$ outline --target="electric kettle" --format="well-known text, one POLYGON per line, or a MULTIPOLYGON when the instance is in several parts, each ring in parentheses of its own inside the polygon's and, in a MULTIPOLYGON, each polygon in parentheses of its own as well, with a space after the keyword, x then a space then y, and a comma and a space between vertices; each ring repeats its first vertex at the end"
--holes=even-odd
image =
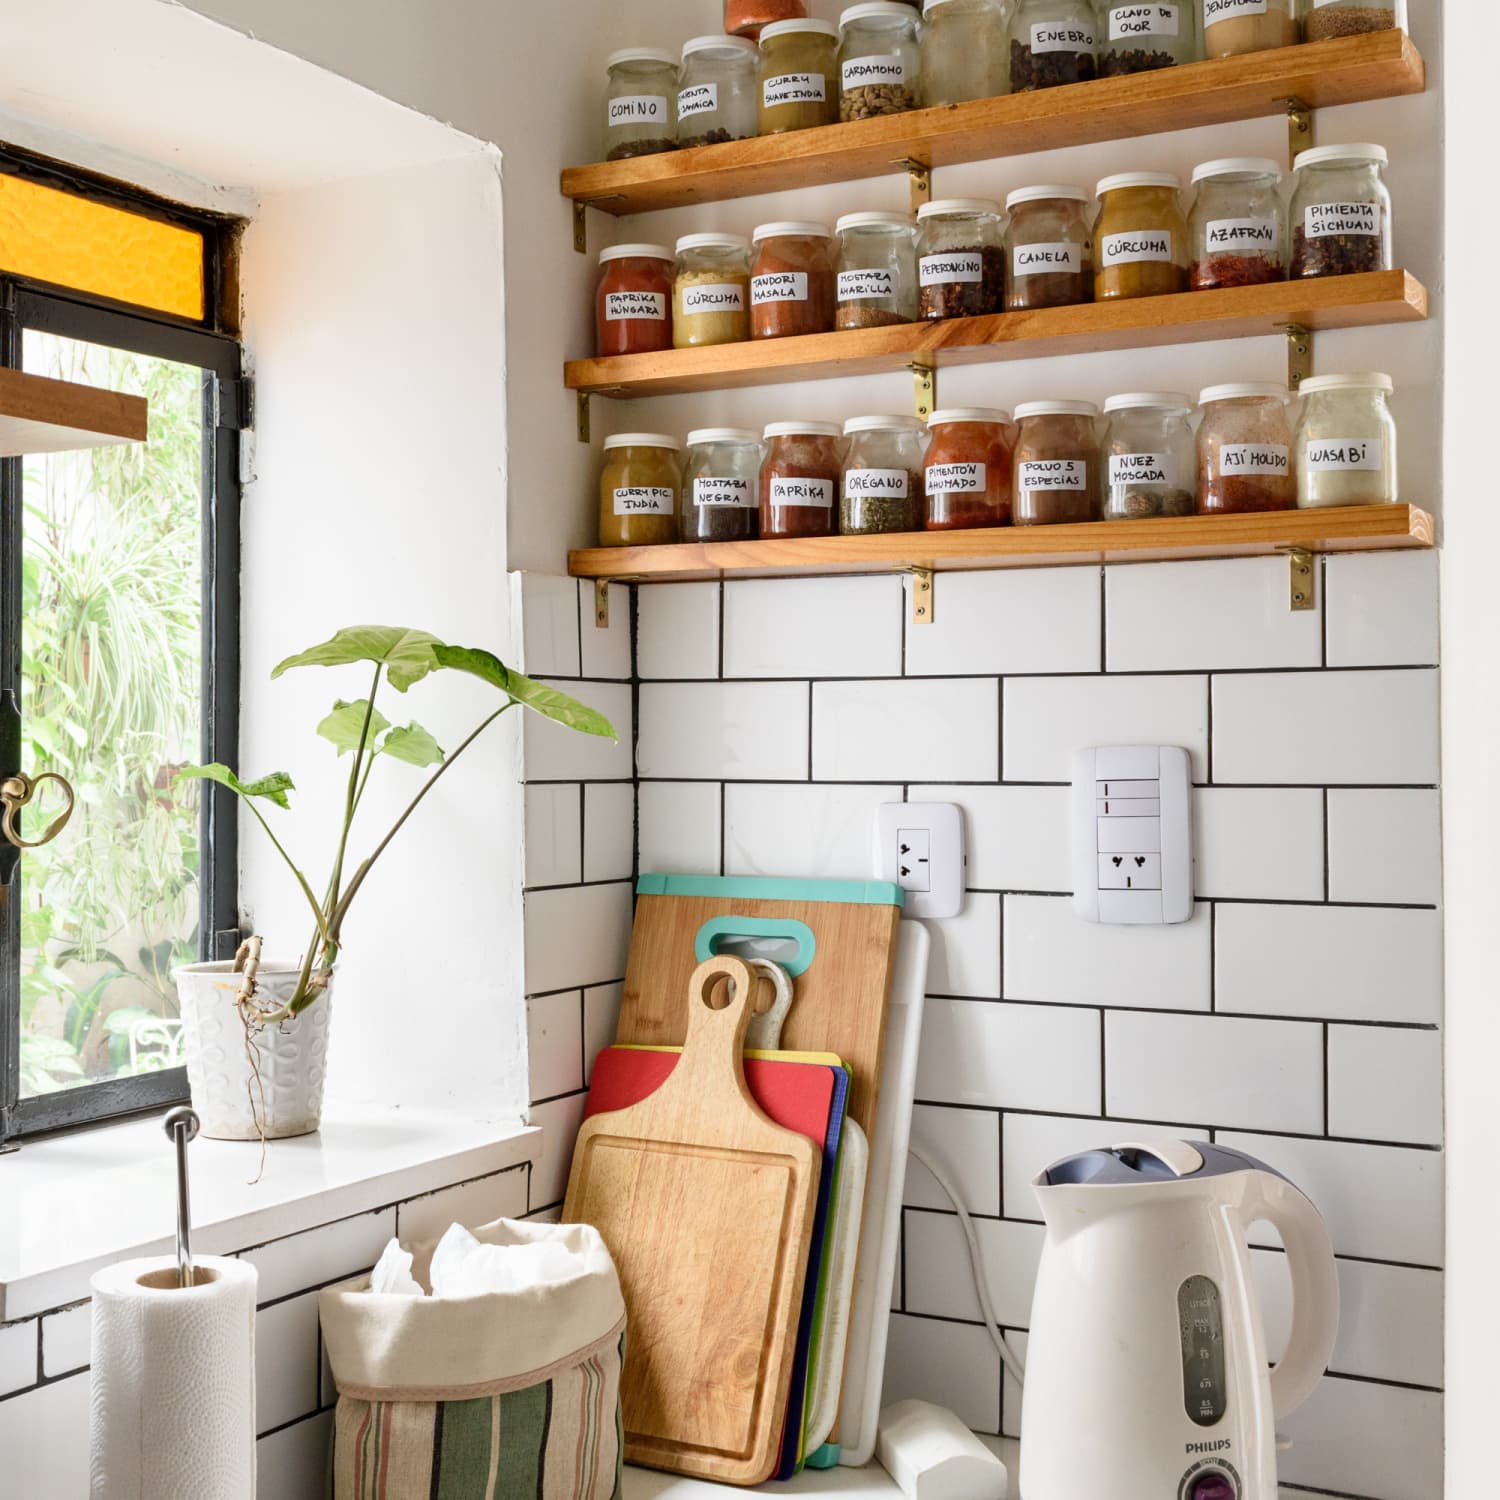
POLYGON ((1332 1247, 1315 1205, 1286 1179, 1249 1155, 1205 1142, 1162 1140, 1086 1152, 1057 1162, 1032 1181, 1046 1225, 1027 1348, 1019 1483, 1026 1500, 1277 1500, 1276 1424, 1309 1396, 1331 1357, 1338 1324, 1338 1282, 1332 1247), (1271 1370, 1246 1236, 1250 1224, 1269 1220, 1283 1240, 1294 1295, 1294 1322, 1283 1359, 1271 1370))

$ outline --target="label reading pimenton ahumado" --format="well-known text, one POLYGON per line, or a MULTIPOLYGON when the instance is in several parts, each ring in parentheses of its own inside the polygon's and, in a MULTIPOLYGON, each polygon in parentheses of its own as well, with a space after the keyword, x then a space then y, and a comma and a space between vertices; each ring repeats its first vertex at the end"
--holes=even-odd
POLYGON ((1380 232, 1380 209, 1376 203, 1331 202, 1306 205, 1304 213, 1304 230, 1306 237, 1312 239, 1344 235, 1365 236, 1378 236, 1380 232))
POLYGON ((925 485, 928 496, 973 493, 984 493, 987 488, 987 464, 975 462, 951 462, 931 465, 925 471, 925 485))
POLYGON ((766 79, 763 86, 763 103, 767 109, 789 104, 802 103, 825 102, 827 97, 827 81, 824 74, 804 73, 784 73, 766 79))
POLYGON ((608 123, 611 128, 634 125, 656 124, 667 125, 670 119, 668 98, 661 95, 628 95, 610 99, 608 105, 608 123))
POLYGON ((1204 22, 1205 28, 1217 22, 1249 16, 1258 16, 1267 14, 1268 0, 1204 0, 1204 22))
POLYGON ((617 516, 627 516, 640 514, 673 515, 675 510, 675 496, 672 488, 653 486, 616 487, 613 492, 613 513, 617 516))
POLYGON ((1275 219, 1259 217, 1212 219, 1205 226, 1205 245, 1209 251, 1260 250, 1275 251, 1279 245, 1279 230, 1275 219))
POLYGON ((1108 483, 1113 490, 1137 486, 1158 486, 1175 487, 1177 483, 1177 465, 1173 454, 1158 452, 1110 454, 1108 460, 1108 483))
POLYGON ((1100 264, 1105 267, 1144 262, 1162 262, 1169 263, 1173 261, 1173 238, 1171 230, 1138 230, 1105 235, 1100 238, 1100 264))
POLYGON ((770 504, 774 507, 812 507, 829 509, 833 506, 835 497, 835 483, 832 479, 788 476, 773 476, 770 485, 770 504))
POLYGON ((605 318, 606 322, 639 320, 665 321, 667 317, 667 297, 663 292, 617 291, 605 293, 605 318))
POLYGON ((717 111, 718 105, 718 86, 715 82, 690 86, 678 93, 678 120, 685 120, 701 114, 717 111))
POLYGON ((1226 443, 1219 446, 1219 465, 1221 473, 1228 475, 1252 474, 1286 476, 1290 473, 1290 451, 1285 445, 1249 443, 1226 443))
POLYGON ((847 497, 908 498, 910 491, 910 474, 903 469, 869 468, 852 468, 845 470, 843 478, 844 492, 847 497))
POLYGON ((896 275, 893 270, 880 268, 841 270, 837 276, 837 298, 839 302, 875 299, 890 299, 896 296, 896 275))
POLYGON ((1095 44, 1092 29, 1063 23, 1033 23, 1031 27, 1031 52, 1036 53, 1065 52, 1092 52, 1095 44))
POLYGON ((808 300, 808 274, 804 272, 773 272, 752 277, 751 283, 752 305, 792 302, 804 302, 808 300))
POLYGON ((1012 270, 1015 278, 1045 273, 1066 274, 1079 274, 1082 268, 1081 245, 1071 242, 1038 242, 1014 245, 1012 253, 1012 270))
POLYGON ((706 283, 684 287, 682 291, 682 310, 684 315, 704 313, 744 311, 745 305, 744 287, 738 283, 706 283))
POLYGON ((693 479, 693 504, 698 507, 754 508, 758 503, 755 488, 749 480, 733 476, 700 476, 693 479))
POLYGON ((1017 484, 1019 489, 1040 491, 1061 490, 1086 490, 1088 486, 1088 463, 1084 459, 1026 460, 1017 465, 1017 484))
POLYGON ((1180 33, 1179 6, 1175 4, 1116 5, 1110 12, 1108 37, 1111 42, 1130 39, 1141 36, 1154 36, 1177 37, 1180 33))
POLYGON ((1336 437, 1316 440, 1308 440, 1306 446, 1306 468, 1312 472, 1378 471, 1384 468, 1384 441, 1379 438, 1336 437))
POLYGON ((956 283, 981 283, 983 278, 983 257, 979 251, 942 253, 923 256, 919 261, 919 282, 925 287, 956 283))
POLYGON ((846 91, 865 86, 900 85, 906 83, 911 71, 907 59, 896 54, 880 54, 847 59, 841 66, 841 86, 846 91))

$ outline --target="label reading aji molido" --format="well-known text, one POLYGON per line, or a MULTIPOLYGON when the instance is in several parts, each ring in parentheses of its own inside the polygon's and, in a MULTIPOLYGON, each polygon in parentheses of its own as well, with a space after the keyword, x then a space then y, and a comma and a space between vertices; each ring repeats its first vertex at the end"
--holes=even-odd
POLYGON ((772 303, 803 302, 808 301, 808 274, 804 272, 776 272, 754 276, 751 282, 752 304, 756 305, 772 303))
POLYGON ((1021 490, 1086 490, 1088 485, 1088 465, 1086 460, 1078 459, 1023 461, 1017 465, 1017 484, 1021 490))
POLYGON ((1376 236, 1380 234, 1380 209, 1375 203, 1331 203, 1306 205, 1304 216, 1304 231, 1307 238, 1319 238, 1343 235, 1376 236))
POLYGON ((1209 26, 1216 22, 1248 16, 1265 15, 1267 11, 1267 0, 1204 0, 1204 25, 1209 26))
POLYGON ((1173 238, 1170 230, 1140 230, 1106 235, 1100 238, 1100 264, 1105 267, 1142 262, 1173 262, 1173 238))
POLYGON ((1128 4, 1115 6, 1109 13, 1109 38, 1111 42, 1144 35, 1175 37, 1179 35, 1179 7, 1175 4, 1128 4))
POLYGON ((750 480, 733 476, 699 476, 693 480, 693 504, 699 507, 718 507, 751 508, 759 504, 750 480))
POLYGON ((770 502, 773 507, 814 507, 827 509, 833 506, 835 485, 831 479, 799 477, 780 477, 772 476, 770 490, 770 502))
POLYGON ((619 517, 640 514, 673 515, 675 507, 673 490, 668 487, 638 487, 615 488, 613 492, 613 513, 619 517))
POLYGON ((842 64, 841 77, 843 89, 848 90, 860 87, 885 84, 896 85, 905 84, 909 75, 907 59, 899 55, 871 55, 847 60, 842 64))
POLYGON ((670 119, 667 97, 659 95, 630 95, 610 99, 608 106, 608 123, 610 127, 646 124, 668 124, 670 119))
POLYGON ((684 120, 700 114, 712 112, 718 109, 718 85, 714 83, 706 83, 689 87, 680 91, 678 95, 678 120, 684 120))
POLYGON ((1384 466, 1384 443, 1382 439, 1342 438, 1308 440, 1306 447, 1306 467, 1311 472, 1380 471, 1384 466))
POLYGON ((867 468, 852 468, 845 471, 843 476, 844 494, 849 497, 907 498, 910 492, 910 474, 902 469, 867 468))
POLYGON ((987 487, 987 464, 971 462, 952 462, 932 465, 926 469, 924 478, 927 495, 932 496, 944 494, 983 493, 987 487))
POLYGON ((1084 27, 1054 23, 1034 23, 1031 27, 1031 52, 1036 53, 1059 52, 1088 52, 1093 50, 1095 44, 1092 29, 1084 27))
POLYGON ((957 252, 922 256, 919 262, 919 278, 921 286, 930 286, 954 283, 981 283, 983 276, 983 258, 980 252, 957 252))
POLYGON ((1290 455, 1286 445, 1241 443, 1237 444, 1222 444, 1219 449, 1220 472, 1225 475, 1254 474, 1285 476, 1290 473, 1290 455))
POLYGON ((896 294, 896 278, 894 270, 880 268, 839 271, 837 278, 837 299, 841 302, 870 299, 893 298, 896 294))
POLYGON ((709 283, 685 287, 682 292, 682 310, 684 315, 705 313, 743 311, 745 306, 744 287, 737 283, 709 283))
POLYGON ((827 97, 827 80, 823 74, 803 73, 788 73, 765 79, 763 90, 763 101, 766 108, 796 103, 824 102, 827 97))
POLYGON ((1012 270, 1015 278, 1045 273, 1076 274, 1081 272, 1081 246, 1072 242, 1037 242, 1014 245, 1012 255, 1012 270))
POLYGON ((606 292, 605 299, 605 320, 609 322, 627 320, 665 321, 667 316, 667 299, 665 293, 632 291, 606 292))

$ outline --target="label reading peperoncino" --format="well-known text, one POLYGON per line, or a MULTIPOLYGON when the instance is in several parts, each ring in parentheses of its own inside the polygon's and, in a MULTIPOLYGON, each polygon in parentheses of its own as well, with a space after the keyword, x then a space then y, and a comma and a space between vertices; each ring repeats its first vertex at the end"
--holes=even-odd
POLYGON ((983 255, 978 251, 934 254, 921 257, 919 261, 919 280, 923 287, 956 283, 981 283, 983 276, 983 255))

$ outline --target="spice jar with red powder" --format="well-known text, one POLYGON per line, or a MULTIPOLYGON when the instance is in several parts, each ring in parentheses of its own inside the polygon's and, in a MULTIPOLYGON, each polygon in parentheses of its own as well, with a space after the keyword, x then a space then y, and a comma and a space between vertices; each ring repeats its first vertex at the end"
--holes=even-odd
POLYGON ((990 408, 954 408, 934 412, 927 422, 933 438, 924 460, 925 530, 1004 526, 1011 523, 1013 449, 1007 412, 990 408))
POLYGON ((826 226, 802 221, 785 221, 760 225, 754 232, 755 256, 751 273, 751 339, 767 339, 832 331, 836 307, 833 235, 826 226))
POLYGON ((747 37, 757 41, 763 27, 776 22, 791 19, 802 19, 808 17, 808 10, 804 0, 724 0, 724 29, 727 34, 747 37))
POLYGON ((771 423, 764 430, 766 455, 760 474, 760 538, 822 537, 837 533, 837 503, 841 473, 839 445, 841 430, 838 424, 813 421, 771 423))
POLYGON ((1197 498, 1199 514, 1241 513, 1286 510, 1296 506, 1296 480, 1292 456, 1292 430, 1287 411, 1286 388, 1270 383, 1236 383, 1210 387, 1201 392, 1202 419, 1197 436, 1198 483, 1197 498))
POLYGON ((1190 287, 1195 290, 1266 284, 1286 279, 1287 251, 1286 211, 1279 192, 1281 172, 1274 160, 1251 158, 1227 158, 1199 164, 1191 175, 1196 194, 1188 221, 1191 248, 1190 287))
POLYGON ((672 348, 672 302, 674 257, 666 247, 653 244, 626 244, 605 249, 599 256, 600 272, 596 293, 596 352, 600 357, 662 351, 672 348))

